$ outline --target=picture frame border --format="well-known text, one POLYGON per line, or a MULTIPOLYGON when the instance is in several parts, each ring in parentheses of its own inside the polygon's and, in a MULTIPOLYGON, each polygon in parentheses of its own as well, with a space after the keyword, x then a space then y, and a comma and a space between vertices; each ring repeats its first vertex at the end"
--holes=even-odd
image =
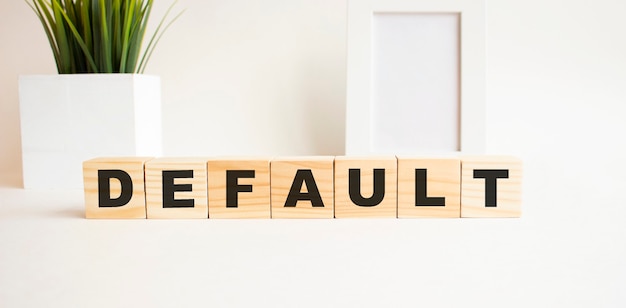
POLYGON ((485 112, 485 68, 486 64, 485 53, 485 0, 349 0, 348 0, 347 33, 347 76, 346 109, 346 134, 345 149, 346 155, 394 154, 389 151, 372 150, 372 101, 373 79, 372 66, 373 35, 372 27, 374 15, 380 13, 410 13, 414 14, 455 13, 459 14, 459 40, 460 44, 459 79, 459 152, 465 154, 484 154, 486 133, 485 112))

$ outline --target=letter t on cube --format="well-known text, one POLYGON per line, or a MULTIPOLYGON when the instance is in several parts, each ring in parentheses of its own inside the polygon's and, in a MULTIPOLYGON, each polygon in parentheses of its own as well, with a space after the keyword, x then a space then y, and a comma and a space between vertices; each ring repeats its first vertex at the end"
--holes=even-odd
POLYGON ((462 158, 461 179, 461 217, 521 217, 522 161, 514 157, 500 156, 479 156, 475 157, 466 157, 462 158))

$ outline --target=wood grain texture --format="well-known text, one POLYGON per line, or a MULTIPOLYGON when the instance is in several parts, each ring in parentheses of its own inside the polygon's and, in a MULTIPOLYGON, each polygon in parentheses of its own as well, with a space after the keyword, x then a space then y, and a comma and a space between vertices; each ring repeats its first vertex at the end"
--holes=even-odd
POLYGON ((384 217, 393 218, 397 217, 397 200, 396 196, 397 186, 397 162, 396 157, 392 156, 378 157, 357 157, 339 156, 335 158, 335 218, 342 218, 375 217, 382 218, 384 217), (360 169, 360 195, 364 198, 368 198, 373 197, 374 191, 374 169, 384 169, 384 197, 377 205, 369 206, 360 206, 353 202, 349 193, 349 169, 360 169))
POLYGON ((147 218, 167 218, 182 219, 189 218, 208 219, 207 174, 207 158, 158 158, 147 162, 145 166, 146 198, 147 218), (174 179, 174 184, 177 185, 191 184, 192 191, 178 191, 174 193, 174 198, 178 200, 185 199, 194 199, 193 207, 183 208, 163 208, 163 171, 175 171, 179 170, 193 170, 193 178, 180 178, 174 179))
MULTIPOLYGON (((292 157, 278 158, 271 161, 271 192, 272 218, 334 218, 333 180, 334 178, 333 169, 334 156, 315 156, 305 157, 292 157), (285 207, 285 203, 296 174, 298 170, 310 170, 313 176, 323 202, 323 207, 313 207, 311 202, 306 200, 297 202, 296 207, 285 207)), ((309 192, 303 183, 301 190, 303 192, 309 192)))
POLYGON ((460 199, 461 165, 459 159, 451 158, 420 158, 414 157, 398 156, 398 218, 441 217, 460 218, 460 199), (445 198, 445 206, 417 206, 416 195, 416 169, 426 169, 426 197, 433 198, 441 197, 445 198))
MULTIPOLYGON (((89 160, 83 162, 83 173, 85 205, 85 214, 86 218, 111 218, 115 219, 124 218, 129 218, 146 219, 146 205, 144 183, 144 164, 152 158, 148 157, 107 157, 105 158, 97 158, 89 160), (132 196, 129 202, 125 205, 117 207, 99 207, 99 194, 108 192, 99 192, 98 183, 98 170, 121 170, 129 174, 133 185, 132 196)), ((119 197, 121 193, 121 186, 119 180, 110 179, 110 197, 113 198, 119 197)))
POLYGON ((472 156, 472 157, 462 157, 461 180, 461 217, 521 217, 522 161, 516 158, 505 156, 472 156), (486 170, 508 170, 508 178, 500 178, 496 180, 497 203, 497 207, 486 207, 486 180, 483 178, 474 178, 474 170, 486 170))
POLYGON ((210 159, 207 164, 208 172, 208 178, 209 218, 271 218, 270 199, 270 158, 245 158, 239 157, 237 158, 222 158, 210 159), (237 187, 227 187, 227 171, 254 171, 254 177, 241 177, 237 179, 236 185, 248 185, 252 191, 242 191, 237 193, 237 207, 227 207, 227 189, 237 192, 237 187))

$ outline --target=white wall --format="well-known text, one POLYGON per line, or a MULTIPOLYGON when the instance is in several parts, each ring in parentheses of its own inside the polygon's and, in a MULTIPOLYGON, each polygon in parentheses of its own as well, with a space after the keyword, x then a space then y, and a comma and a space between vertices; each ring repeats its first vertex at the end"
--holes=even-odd
MULTIPOLYGON (((447 280, 459 298, 440 299, 454 307, 465 299, 488 306, 623 306, 626 302, 623 287, 626 283, 626 208, 626 137, 626 2, 618 0, 583 1, 547 0, 492 0, 487 2, 487 138, 488 152, 519 155, 525 161, 524 218, 517 220, 455 223, 417 220, 414 239, 403 233, 401 239, 406 246, 381 246, 385 250, 407 254, 399 257, 364 248, 368 241, 356 243, 360 251, 374 254, 375 259, 411 276, 375 269, 373 278, 354 276, 366 282, 393 283, 398 277, 410 278, 432 304, 437 301, 447 280), (433 267, 414 265, 408 256, 420 247, 431 250, 410 256, 425 262, 434 262, 433 267), (440 272, 441 276, 432 281, 420 278, 420 269, 432 277, 440 272), (453 232, 466 229, 471 223, 477 229, 460 235, 453 232), (453 265, 436 264, 438 256, 453 265)), ((342 154, 344 139, 346 2, 337 0, 181 0, 178 6, 188 10, 163 39, 147 70, 162 77, 163 85, 165 148, 166 155, 243 154, 342 154)), ((17 74, 54 73, 52 57, 37 20, 22 1, 1 1, 0 6, 0 170, 19 171, 20 165, 17 74)), ((390 284, 371 295, 381 304, 387 295, 392 304, 407 303, 413 289, 408 283, 401 288, 405 293, 396 296, 390 284)), ((355 264, 339 273, 352 276, 360 270, 355 264)), ((155 17, 165 10, 167 1, 159 1, 155 17)), ((360 293, 354 286, 343 289, 354 297, 360 293)), ((304 292, 292 285, 293 299, 304 292)), ((301 270, 319 281, 326 278, 301 270)), ((331 262, 325 266, 342 270, 331 262)), ((285 272, 281 277, 294 278, 285 272)))
POLYGON ((345 26, 346 4, 335 0, 312 1, 307 0, 251 1, 238 0, 234 1, 187 1, 179 3, 188 9, 162 43, 149 68, 150 72, 163 76, 165 151, 168 155, 190 154, 339 154, 343 152, 345 84, 345 26))

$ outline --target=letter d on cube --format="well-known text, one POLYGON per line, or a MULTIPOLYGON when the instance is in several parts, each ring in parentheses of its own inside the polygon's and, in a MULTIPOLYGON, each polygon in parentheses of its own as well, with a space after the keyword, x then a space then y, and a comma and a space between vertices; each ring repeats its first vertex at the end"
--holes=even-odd
POLYGON ((144 164, 152 158, 146 157, 108 157, 106 158, 96 158, 83 162, 84 189, 85 201, 85 212, 86 218, 137 218, 146 219, 146 214, 145 194, 144 185, 144 164))

